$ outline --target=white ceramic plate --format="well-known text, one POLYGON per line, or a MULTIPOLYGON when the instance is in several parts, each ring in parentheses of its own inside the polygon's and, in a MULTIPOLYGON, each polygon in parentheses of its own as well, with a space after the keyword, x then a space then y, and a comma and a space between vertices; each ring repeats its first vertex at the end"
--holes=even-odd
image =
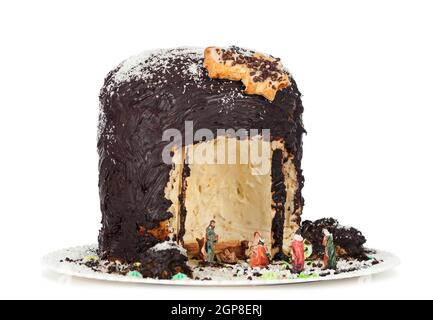
POLYGON ((289 284, 307 282, 323 281, 343 279, 373 275, 391 269, 399 264, 399 259, 394 255, 384 251, 376 250, 376 253, 370 255, 382 262, 375 265, 370 266, 358 270, 336 274, 331 274, 314 278, 279 279, 275 280, 263 280, 259 279, 247 280, 238 280, 234 279, 220 280, 207 280, 209 281, 187 279, 185 280, 161 280, 149 278, 138 278, 100 272, 96 272, 86 266, 73 263, 59 262, 68 258, 77 260, 94 253, 97 245, 88 245, 86 246, 74 247, 53 252, 45 256, 42 260, 43 265, 48 269, 55 272, 66 275, 99 280, 135 283, 192 286, 252 286, 289 284))

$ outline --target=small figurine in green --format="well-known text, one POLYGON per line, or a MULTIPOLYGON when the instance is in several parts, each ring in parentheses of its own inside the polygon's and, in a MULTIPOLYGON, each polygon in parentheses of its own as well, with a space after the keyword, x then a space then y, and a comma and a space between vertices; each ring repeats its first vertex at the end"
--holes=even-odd
POLYGON ((207 261, 210 262, 214 262, 215 254, 215 244, 218 240, 218 236, 215 232, 215 224, 216 224, 215 220, 211 220, 209 225, 206 230, 206 245, 207 261))
POLYGON ((337 265, 336 258, 336 253, 333 239, 333 235, 326 229, 323 229, 324 239, 323 237, 324 255, 324 265, 325 269, 331 269, 335 270, 337 265))

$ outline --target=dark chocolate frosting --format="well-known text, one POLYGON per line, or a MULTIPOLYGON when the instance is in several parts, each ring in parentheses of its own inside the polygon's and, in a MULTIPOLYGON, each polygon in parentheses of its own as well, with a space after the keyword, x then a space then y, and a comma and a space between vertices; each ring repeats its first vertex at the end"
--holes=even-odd
MULTIPOLYGON (((293 78, 289 87, 279 91, 272 103, 261 96, 244 94, 242 82, 210 79, 203 67, 203 51, 189 48, 161 50, 143 54, 128 60, 108 74, 100 94, 101 113, 99 123, 98 151, 100 156, 99 169, 100 204, 102 213, 102 228, 99 235, 99 249, 102 256, 132 261, 145 260, 146 252, 162 240, 139 231, 157 227, 160 222, 173 216, 168 210, 171 204, 165 197, 164 190, 167 184, 172 166, 164 163, 160 154, 168 142, 162 140, 163 131, 173 127, 184 133, 184 121, 194 121, 194 131, 204 128, 210 129, 216 134, 216 129, 271 129, 271 139, 283 141, 287 151, 293 156, 299 185, 295 199, 296 210, 300 215, 303 204, 301 193, 303 182, 301 167, 303 126, 301 117, 303 110, 301 95, 293 78)), ((284 218, 279 211, 272 225, 275 243, 280 247, 282 243, 284 218)), ((272 186, 277 207, 282 206, 285 198, 284 184, 279 183, 272 186)), ((273 181, 281 179, 282 172, 272 171, 273 181)), ((156 258, 153 251, 152 259, 164 259, 164 251, 158 251, 161 256, 156 258)), ((280 153, 275 155, 273 161, 284 161, 280 153)))
POLYGON ((303 237, 311 242, 313 247, 313 254, 318 257, 323 257, 324 253, 324 248, 322 242, 324 236, 323 229, 327 229, 333 235, 334 243, 337 247, 337 255, 340 257, 347 257, 361 259, 359 260, 367 259, 363 245, 366 241, 366 239, 360 231, 352 227, 342 226, 335 218, 324 218, 314 221, 306 220, 302 222, 301 231, 303 237))

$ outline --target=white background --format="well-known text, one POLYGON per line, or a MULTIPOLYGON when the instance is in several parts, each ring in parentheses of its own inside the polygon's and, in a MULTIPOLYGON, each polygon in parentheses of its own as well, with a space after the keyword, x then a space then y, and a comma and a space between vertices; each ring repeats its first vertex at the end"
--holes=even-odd
POLYGON ((0 8, 0 173, 0 298, 133 298, 147 299, 170 298, 266 298, 433 298, 432 256, 433 194, 432 149, 433 85, 433 8, 430 1, 223 1, 43 1, 19 1, 1 1, 0 8), (127 57, 148 49, 185 45, 202 46, 232 44, 253 48, 279 56, 294 75, 304 96, 306 136, 303 167, 306 179, 304 220, 332 216, 357 227, 367 236, 369 246, 391 251, 401 257, 401 265, 392 271, 371 278, 340 281, 333 283, 297 285, 262 288, 176 288, 157 286, 115 284, 67 278, 42 270, 40 258, 51 250, 96 242, 100 220, 97 178, 96 126, 98 111, 98 94, 106 73, 127 57))

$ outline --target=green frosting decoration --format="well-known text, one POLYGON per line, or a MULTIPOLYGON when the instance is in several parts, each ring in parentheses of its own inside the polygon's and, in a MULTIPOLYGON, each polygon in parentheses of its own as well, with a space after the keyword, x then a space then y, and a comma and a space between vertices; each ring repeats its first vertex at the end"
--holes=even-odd
POLYGON ((291 268, 291 265, 286 261, 280 261, 279 263, 284 267, 280 268, 284 271, 285 270, 287 270, 287 268, 291 268))
POLYGON ((304 279, 317 278, 318 276, 318 274, 314 273, 310 274, 306 274, 302 272, 299 275, 298 273, 298 278, 300 279, 304 279))
POLYGON ((136 271, 129 271, 127 274, 128 277, 141 278, 143 278, 142 274, 140 272, 136 271))
POLYGON ((172 280, 183 280, 187 278, 187 275, 186 275, 182 273, 178 273, 172 277, 172 280))
POLYGON ((269 271, 268 272, 264 272, 261 277, 262 279, 267 280, 275 280, 279 279, 279 275, 275 272, 269 271))
POLYGON ((84 257, 83 257, 82 261, 85 263, 90 262, 95 262, 99 260, 99 257, 94 255, 89 255, 84 257))

